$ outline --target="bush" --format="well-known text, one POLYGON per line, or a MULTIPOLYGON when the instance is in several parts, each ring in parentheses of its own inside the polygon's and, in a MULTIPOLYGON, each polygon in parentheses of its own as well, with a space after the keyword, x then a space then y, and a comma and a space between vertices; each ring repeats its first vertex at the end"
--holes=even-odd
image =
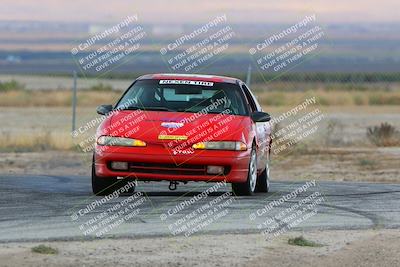
POLYGON ((361 167, 371 170, 376 168, 376 162, 375 160, 365 159, 363 158, 358 160, 358 163, 361 167))
POLYGON ((267 96, 261 99, 261 103, 264 105, 271 106, 283 106, 288 104, 287 101, 286 96, 282 93, 276 92, 274 92, 267 95, 267 96))
POLYGON ((379 94, 381 95, 371 95, 369 98, 369 104, 372 105, 400 105, 400 97, 396 95, 385 95, 379 94))
POLYGON ((327 98, 323 96, 317 96, 317 104, 324 106, 328 106, 332 104, 330 100, 330 99, 327 98))
POLYGON ((113 89, 114 88, 110 85, 106 85, 102 83, 99 83, 99 84, 91 86, 90 89, 90 90, 95 91, 112 91, 113 89))
POLYGON ((367 130, 367 138, 374 144, 378 146, 396 146, 400 144, 400 138, 399 133, 394 126, 386 122, 378 126, 368 127, 367 130))
POLYGON ((49 246, 47 246, 42 244, 37 246, 36 246, 31 249, 32 252, 42 254, 58 254, 58 250, 49 246))
POLYGON ((3 92, 15 90, 22 90, 26 87, 22 84, 21 84, 14 80, 10 80, 12 81, 0 82, 0 92, 3 92))
POLYGON ((353 101, 355 105, 365 105, 366 103, 365 99, 360 95, 354 95, 353 97, 353 101))
POLYGON ((298 236, 300 237, 291 238, 288 240, 288 244, 293 245, 300 246, 317 247, 322 247, 323 245, 319 243, 305 239, 303 236, 298 236))
POLYGON ((339 120, 333 119, 331 119, 327 121, 327 123, 325 137, 325 142, 326 146, 336 146, 343 145, 343 132, 344 126, 339 120))

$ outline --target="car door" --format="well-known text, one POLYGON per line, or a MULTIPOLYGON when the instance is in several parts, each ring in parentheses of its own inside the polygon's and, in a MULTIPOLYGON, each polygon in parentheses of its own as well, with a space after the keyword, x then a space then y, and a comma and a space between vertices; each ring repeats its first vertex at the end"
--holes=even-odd
MULTIPOLYGON (((256 122, 255 125, 256 133, 257 155, 257 165, 260 170, 265 166, 268 159, 269 154, 270 140, 271 128, 269 122, 256 122)), ((243 82, 242 88, 246 96, 249 106, 250 112, 259 111, 263 111, 261 106, 254 95, 243 82)))

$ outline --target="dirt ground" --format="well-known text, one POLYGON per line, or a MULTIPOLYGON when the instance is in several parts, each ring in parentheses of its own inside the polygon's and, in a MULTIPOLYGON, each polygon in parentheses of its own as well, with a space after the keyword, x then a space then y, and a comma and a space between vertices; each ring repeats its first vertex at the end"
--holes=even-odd
POLYGON ((305 180, 309 178, 320 180, 346 181, 381 182, 396 183, 400 182, 400 147, 375 148, 377 147, 364 148, 350 147, 346 148, 342 148, 322 148, 315 150, 293 153, 284 157, 278 157, 273 163, 271 171, 273 180, 305 180))
POLYGON ((232 234, 212 236, 206 235, 187 237, 144 238, 140 239, 108 239, 89 241, 66 241, 37 243, 8 243, 0 244, 0 266, 161 266, 400 266, 400 230, 355 230, 353 231, 318 231, 303 233, 293 232, 284 234, 270 241, 264 240, 262 234, 232 234), (308 239, 323 244, 323 247, 302 247, 288 244, 288 238, 302 235, 308 239), (58 255, 45 255, 31 252, 31 248, 39 244, 44 244, 59 250, 58 255))

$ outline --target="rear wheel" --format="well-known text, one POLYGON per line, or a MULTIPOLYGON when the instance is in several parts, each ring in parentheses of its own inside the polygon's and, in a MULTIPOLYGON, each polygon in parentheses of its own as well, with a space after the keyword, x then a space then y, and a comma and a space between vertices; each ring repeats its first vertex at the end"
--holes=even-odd
POLYGON ((247 178, 246 182, 242 183, 232 183, 232 190, 234 194, 240 196, 249 195, 253 195, 256 187, 257 177, 257 160, 255 147, 253 147, 251 152, 247 178))
POLYGON ((270 184, 270 176, 269 159, 266 164, 265 170, 257 176, 256 192, 269 192, 270 184))

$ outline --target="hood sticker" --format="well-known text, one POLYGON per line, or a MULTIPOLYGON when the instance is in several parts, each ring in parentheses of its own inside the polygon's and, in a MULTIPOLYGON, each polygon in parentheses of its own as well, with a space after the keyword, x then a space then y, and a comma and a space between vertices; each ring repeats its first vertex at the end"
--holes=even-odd
POLYGON ((158 135, 158 139, 161 140, 187 140, 188 138, 188 136, 180 135, 158 135))
POLYGON ((183 123, 173 122, 162 122, 161 125, 162 127, 175 129, 183 127, 184 125, 183 123))

